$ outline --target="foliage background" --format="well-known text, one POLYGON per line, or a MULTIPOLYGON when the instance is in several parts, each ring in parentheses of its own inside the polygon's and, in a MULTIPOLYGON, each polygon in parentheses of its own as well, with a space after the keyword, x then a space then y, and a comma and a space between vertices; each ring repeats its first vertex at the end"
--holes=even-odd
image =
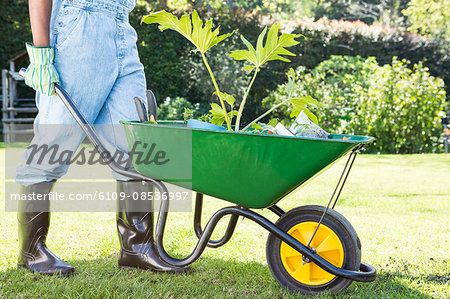
POLYGON ((27 8, 28 2, 27 0, 8 1, 9 0, 0 0, 0 21, 2 25, 0 28, 0 63, 2 69, 7 67, 7 61, 25 50, 25 42, 26 42, 31 40, 31 32, 27 8))
MULTIPOLYGON (((409 62, 405 60, 399 60, 394 57, 391 64, 379 65, 374 57, 365 58, 349 56, 332 56, 329 60, 323 61, 311 71, 302 66, 296 70, 296 84, 294 96, 302 96, 309 95, 320 100, 324 107, 319 107, 316 111, 321 125, 326 131, 346 134, 374 136, 377 140, 366 149, 370 151, 394 153, 401 153, 434 152, 439 151, 439 137, 441 133, 440 120, 445 98, 444 83, 442 79, 431 76, 422 63, 415 64, 412 69, 408 68, 409 62)), ((267 109, 288 96, 287 85, 280 85, 277 90, 264 100, 263 104, 267 109)), ((289 124, 290 118, 287 106, 282 106, 273 115, 289 124)))
MULTIPOLYGON (((226 33, 238 28, 238 32, 224 42, 222 47, 215 47, 207 54, 222 91, 235 95, 237 99, 241 98, 250 78, 241 72, 242 64, 225 55, 233 49, 244 48, 238 36, 242 34, 253 43, 264 26, 280 20, 284 31, 298 33, 307 37, 291 50, 298 55, 292 59, 292 63, 272 62, 259 74, 249 97, 243 117, 244 124, 267 109, 259 103, 286 81, 286 72, 291 67, 297 69, 302 65, 307 70, 312 70, 334 55, 375 57, 378 66, 391 65, 393 57, 408 60, 401 65, 413 69, 415 64, 427 69, 431 76, 442 78, 446 93, 450 91, 450 67, 448 27, 449 12, 448 1, 402 0, 370 0, 364 1, 342 0, 323 1, 315 0, 297 1, 293 0, 209 1, 186 1, 182 0, 150 1, 139 0, 130 17, 130 22, 137 30, 139 39, 138 46, 141 59, 146 71, 148 88, 154 91, 161 105, 173 105, 161 109, 160 117, 173 118, 182 115, 183 103, 201 114, 209 111, 209 103, 214 100, 212 85, 199 57, 188 42, 176 33, 169 31, 161 33, 155 25, 140 25, 141 16, 159 9, 166 9, 181 14, 186 10, 197 9, 203 17, 213 17, 215 25, 221 25, 221 32, 226 33)), ((3 68, 7 67, 7 61, 24 50, 24 42, 31 40, 26 0, 13 1, 1 0, 0 19, 4 25, 0 29, 0 63, 3 68)), ((410 148, 399 150, 388 147, 382 147, 388 152, 415 152, 434 151, 436 143, 431 146, 410 148)), ((347 132, 370 134, 366 124, 361 124, 357 130, 346 128, 347 132)), ((332 108, 321 112, 323 120, 332 118, 334 113, 332 108)), ((435 125, 434 137, 442 130, 438 120, 434 119, 431 125, 435 125)), ((355 78, 361 81, 360 87, 365 87, 364 78, 355 78)), ((358 102, 348 101, 349 109, 358 102)), ((324 125, 332 131, 336 127, 324 125)), ((439 113, 437 104, 434 114, 439 113)))

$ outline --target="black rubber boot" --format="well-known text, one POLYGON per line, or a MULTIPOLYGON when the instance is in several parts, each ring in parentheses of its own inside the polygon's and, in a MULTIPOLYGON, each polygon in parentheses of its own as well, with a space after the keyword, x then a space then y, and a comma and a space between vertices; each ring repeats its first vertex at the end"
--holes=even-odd
POLYGON ((152 183, 144 181, 117 181, 118 202, 117 217, 117 225, 121 249, 119 261, 119 266, 127 268, 138 268, 161 272, 183 273, 191 269, 188 267, 175 267, 168 265, 162 261, 157 253, 154 242, 153 233, 153 211, 152 202, 148 200, 140 200, 140 196, 142 192, 149 193, 153 193, 154 187, 152 183), (138 201, 133 199, 138 197, 138 201))
POLYGON ((54 181, 34 184, 26 187, 24 186, 21 187, 21 193, 27 195, 29 200, 20 200, 18 208, 18 219, 19 243, 20 249, 18 261, 18 266, 29 269, 34 272, 49 275, 54 275, 69 276, 74 273, 74 268, 54 255, 47 247, 45 243, 47 234, 49 229, 50 219, 50 213, 49 211, 50 203, 48 195, 54 185, 54 181), (34 200, 30 200, 30 196, 32 196, 34 200))

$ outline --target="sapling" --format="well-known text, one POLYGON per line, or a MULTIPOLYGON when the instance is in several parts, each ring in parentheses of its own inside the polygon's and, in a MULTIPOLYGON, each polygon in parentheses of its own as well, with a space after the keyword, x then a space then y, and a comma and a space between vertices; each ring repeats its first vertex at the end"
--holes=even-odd
POLYGON ((279 24, 273 24, 268 32, 267 37, 264 44, 267 31, 267 27, 265 27, 259 36, 257 41, 256 50, 253 46, 242 34, 241 39, 246 46, 248 50, 243 50, 231 51, 233 52, 229 55, 236 60, 245 60, 251 64, 245 66, 245 71, 253 72, 253 76, 241 102, 237 117, 235 130, 239 130, 241 118, 246 101, 257 75, 263 65, 269 61, 278 60, 290 62, 290 60, 280 55, 289 56, 294 56, 296 55, 285 48, 297 45, 299 42, 294 39, 302 35, 290 34, 282 34, 279 38, 278 34, 279 28, 279 24))
POLYGON ((159 29, 162 31, 169 29, 174 30, 182 35, 192 43, 200 53, 204 63, 209 73, 214 86, 222 108, 225 121, 229 130, 231 130, 231 122, 226 111, 225 105, 219 88, 213 73, 205 55, 207 51, 221 42, 233 34, 234 33, 219 35, 219 26, 213 32, 212 27, 212 20, 207 20, 204 25, 203 22, 196 11, 194 10, 191 17, 186 13, 179 19, 172 14, 165 11, 159 11, 143 17, 142 22, 149 24, 159 24, 159 29))
MULTIPOLYGON (((215 89, 215 93, 219 99, 220 105, 213 103, 211 105, 210 116, 203 118, 209 120, 212 124, 221 125, 225 122, 229 131, 231 129, 231 122, 236 115, 235 131, 239 131, 240 127, 242 114, 251 89, 260 70, 268 61, 280 60, 286 62, 291 62, 285 56, 295 56, 295 54, 286 49, 300 43, 296 39, 302 35, 281 33, 283 34, 279 35, 279 24, 272 25, 270 29, 264 28, 258 38, 255 48, 245 37, 241 35, 241 39, 247 48, 247 50, 241 50, 233 51, 228 55, 237 60, 243 60, 249 63, 245 67, 245 71, 253 74, 237 111, 234 110, 235 98, 231 95, 220 91, 214 75, 207 60, 205 53, 210 49, 229 37, 232 33, 219 35, 219 27, 212 31, 212 20, 207 20, 204 24, 195 9, 191 16, 186 13, 179 19, 172 14, 165 11, 159 11, 143 17, 143 22, 149 24, 157 23, 161 31, 168 29, 174 30, 182 35, 192 43, 200 53, 206 68, 208 71, 215 89), (225 102, 230 106, 230 112, 226 109, 225 102)), ((289 102, 293 104, 293 111, 290 116, 298 115, 302 110, 317 123, 317 119, 305 106, 309 104, 319 104, 315 100, 310 97, 292 98, 294 82, 290 82, 294 78, 288 76, 292 92, 290 92, 288 98, 271 108, 265 113, 253 121, 242 130, 245 130, 270 113, 278 107, 289 102)), ((293 70, 289 72, 294 74, 293 70)))

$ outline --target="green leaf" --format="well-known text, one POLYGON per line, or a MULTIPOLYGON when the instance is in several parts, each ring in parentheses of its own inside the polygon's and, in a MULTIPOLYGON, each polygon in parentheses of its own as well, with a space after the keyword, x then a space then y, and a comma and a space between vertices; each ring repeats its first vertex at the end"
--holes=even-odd
POLYGON ((228 114, 228 115, 230 118, 231 119, 235 116, 239 115, 238 114, 238 111, 234 110, 232 112, 231 110, 228 114))
POLYGON ((220 116, 224 117, 224 113, 222 107, 215 103, 212 103, 211 106, 212 110, 211 108, 210 113, 214 116, 220 116))
POLYGON ((222 126, 225 121, 225 120, 224 116, 213 116, 211 119, 211 123, 215 125, 222 126))
POLYGON ((263 130, 263 129, 259 124, 255 123, 253 123, 252 126, 254 129, 259 130, 263 130))
POLYGON ((268 124, 270 126, 274 127, 278 124, 278 120, 275 118, 273 119, 271 119, 268 124))
POLYGON ((215 103, 212 103, 210 112, 212 117, 211 118, 211 123, 217 125, 221 126, 225 121, 225 118, 224 113, 222 107, 215 103))
MULTIPOLYGON (((225 121, 225 114, 221 106, 215 103, 211 103, 211 110, 209 111, 212 117, 211 119, 211 123, 217 125, 222 125, 225 121)), ((231 121, 238 113, 238 111, 231 110, 233 111, 231 111, 227 113, 226 114, 231 121)))
POLYGON ((305 97, 294 98, 290 99, 290 101, 294 107, 293 108, 290 114, 291 117, 296 117, 302 112, 300 111, 304 111, 307 116, 315 123, 318 124, 318 120, 317 118, 306 106, 310 104, 318 106, 324 106, 316 100, 309 96, 305 96, 305 97))
POLYGON ((291 112, 290 115, 290 117, 297 117, 303 110, 307 116, 316 124, 318 124, 318 120, 316 116, 305 106, 301 107, 294 107, 291 112))
MULTIPOLYGON (((222 92, 220 92, 220 97, 232 107, 233 107, 234 104, 236 100, 232 95, 222 92)), ((213 93, 217 95, 217 92, 215 92, 213 93)))
POLYGON ((295 107, 303 107, 309 104, 315 105, 318 106, 324 106, 316 100, 314 99, 310 96, 305 96, 303 97, 291 98, 290 101, 293 105, 295 107))
POLYGON ((246 65, 245 64, 244 69, 245 71, 249 73, 251 73, 255 68, 254 66, 246 65))
MULTIPOLYGON (((246 46, 247 46, 248 50, 242 50, 232 51, 232 53, 228 55, 236 60, 245 60, 253 64, 254 65, 247 65, 245 66, 245 70, 251 72, 255 67, 258 64, 256 51, 249 41, 242 35, 241 34, 241 39, 246 46)), ((266 27, 263 31, 264 32, 266 31, 266 27)))
POLYGON ((309 109, 305 108, 303 109, 305 110, 303 110, 306 115, 316 124, 318 124, 318 120, 317 118, 309 109))
POLYGON ((219 35, 220 26, 213 31, 212 28, 213 24, 211 19, 207 20, 204 25, 196 10, 194 10, 191 17, 187 12, 179 19, 174 15, 165 11, 159 11, 143 17, 142 22, 149 24, 159 24, 159 29, 162 31, 169 29, 174 30, 182 35, 192 43, 202 53, 204 53, 233 34, 233 32, 225 35, 219 35))
POLYGON ((294 56, 296 55, 285 48, 297 45, 299 42, 294 39, 302 35, 290 34, 282 34, 278 38, 279 24, 273 24, 268 33, 265 27, 259 36, 257 41, 256 50, 246 38, 241 35, 241 38, 248 50, 241 50, 233 51, 228 55, 237 60, 244 60, 252 64, 245 67, 246 71, 251 71, 255 68, 259 68, 268 61, 279 60, 287 62, 291 61, 283 56, 294 56), (264 39, 267 32, 267 37, 264 45, 264 39))

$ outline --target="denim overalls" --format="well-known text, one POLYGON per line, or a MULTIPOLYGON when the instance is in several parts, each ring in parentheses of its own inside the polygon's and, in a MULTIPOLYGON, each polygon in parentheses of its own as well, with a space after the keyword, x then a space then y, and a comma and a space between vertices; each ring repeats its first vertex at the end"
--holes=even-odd
MULTIPOLYGON (((108 150, 112 153, 117 150, 129 152, 123 129, 118 122, 124 120, 137 120, 138 116, 133 101, 134 96, 145 98, 146 83, 143 65, 140 62, 136 46, 137 36, 135 31, 128 22, 128 14, 134 7, 136 0, 54 0, 53 5, 50 30, 51 44, 55 51, 54 65, 60 77, 61 85, 69 93, 80 110, 91 124, 101 124, 96 128, 108 150)), ((86 135, 76 125, 74 119, 57 96, 47 96, 37 93, 36 101, 39 111, 34 123, 34 136, 32 144, 49 146, 58 145, 58 152, 66 150, 75 152, 86 135)), ((47 156, 43 161, 29 160, 30 148, 24 154, 22 162, 16 169, 16 182, 26 186, 36 183, 58 179, 67 172, 69 165, 61 163, 49 163, 47 156)), ((119 180, 130 180, 114 172, 113 178, 119 180)))

